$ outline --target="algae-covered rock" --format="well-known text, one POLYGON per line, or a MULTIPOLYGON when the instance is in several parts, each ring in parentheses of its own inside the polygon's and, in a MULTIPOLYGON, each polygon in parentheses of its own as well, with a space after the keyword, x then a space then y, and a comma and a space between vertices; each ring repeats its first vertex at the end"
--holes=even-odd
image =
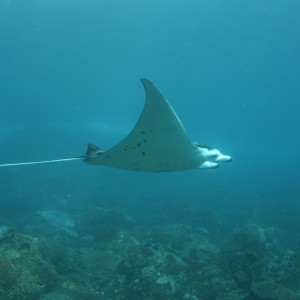
POLYGON ((228 251, 240 251, 244 253, 252 256, 258 258, 265 254, 266 250, 266 237, 263 229, 257 225, 253 224, 249 224, 244 228, 236 230, 232 235, 230 240, 227 244, 226 247, 228 251))
POLYGON ((254 283, 252 286, 252 290, 255 295, 262 299, 278 299, 278 291, 279 287, 277 283, 272 280, 267 280, 262 282, 254 283))
POLYGON ((299 292, 295 292, 292 290, 272 280, 266 280, 261 282, 255 283, 252 286, 252 292, 261 299, 268 299, 287 300, 299 300, 300 298, 299 292))
POLYGON ((73 300, 70 295, 69 295, 62 293, 56 292, 53 292, 49 293, 42 295, 37 299, 39 300, 73 300))
POLYGON ((14 300, 23 299, 32 299, 36 296, 49 289, 56 282, 56 274, 53 268, 47 263, 43 259, 39 250, 38 240, 27 236, 15 234, 17 235, 11 235, 1 240, 0 245, 0 299, 14 300))

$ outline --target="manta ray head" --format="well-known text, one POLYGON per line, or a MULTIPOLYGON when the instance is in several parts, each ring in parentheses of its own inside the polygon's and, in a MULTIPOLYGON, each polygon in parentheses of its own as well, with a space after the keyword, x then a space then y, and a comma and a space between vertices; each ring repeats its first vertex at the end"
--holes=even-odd
POLYGON ((229 162, 233 159, 232 158, 231 156, 224 155, 217 149, 212 148, 208 146, 203 145, 196 143, 193 144, 198 148, 198 149, 201 154, 201 155, 205 161, 205 162, 201 164, 199 168, 217 168, 221 162, 229 162))

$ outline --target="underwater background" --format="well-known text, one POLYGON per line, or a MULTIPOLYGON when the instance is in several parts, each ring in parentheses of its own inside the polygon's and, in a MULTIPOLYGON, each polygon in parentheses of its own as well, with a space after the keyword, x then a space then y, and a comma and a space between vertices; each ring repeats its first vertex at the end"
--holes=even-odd
POLYGON ((217 169, 170 173, 138 173, 98 166, 89 166, 79 161, 54 164, 0 168, 0 300, 20 299, 57 300, 82 299, 158 299, 219 300, 300 299, 300 140, 300 2, 296 0, 86 0, 0 0, 0 164, 72 157, 85 154, 87 142, 107 149, 125 137, 134 125, 143 107, 145 96, 139 78, 148 78, 157 85, 176 111, 192 140, 212 146, 233 157, 233 161, 217 169))

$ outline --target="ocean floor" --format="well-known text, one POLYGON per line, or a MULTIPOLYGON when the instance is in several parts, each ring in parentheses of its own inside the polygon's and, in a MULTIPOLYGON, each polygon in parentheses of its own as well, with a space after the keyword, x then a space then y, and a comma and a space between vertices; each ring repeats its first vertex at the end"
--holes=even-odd
POLYGON ((124 299, 137 300, 164 299, 210 300, 214 299, 225 300, 245 299, 250 300, 266 299, 289 300, 300 299, 300 253, 296 246, 286 242, 288 233, 281 230, 252 223, 233 229, 224 234, 221 222, 218 228, 202 227, 176 223, 148 227, 136 226, 133 220, 122 211, 95 207, 90 207, 80 213, 74 215, 58 210, 40 210, 30 215, 30 219, 24 219, 15 227, 2 219, 0 226, 0 300, 9 300, 33 299, 42 300, 63 300, 80 299, 119 300, 124 299))

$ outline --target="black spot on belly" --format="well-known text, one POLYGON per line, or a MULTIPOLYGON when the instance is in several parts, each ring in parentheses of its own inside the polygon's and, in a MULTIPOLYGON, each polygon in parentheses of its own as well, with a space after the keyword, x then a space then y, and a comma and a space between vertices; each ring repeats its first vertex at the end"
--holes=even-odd
POLYGON ((145 156, 147 154, 144 152, 142 152, 142 155, 145 156))
POLYGON ((141 143, 137 143, 136 146, 139 147, 141 146, 141 143))
POLYGON ((141 134, 146 134, 146 132, 145 131, 141 131, 141 134))
POLYGON ((145 139, 142 141, 145 143, 147 143, 147 140, 145 139))

